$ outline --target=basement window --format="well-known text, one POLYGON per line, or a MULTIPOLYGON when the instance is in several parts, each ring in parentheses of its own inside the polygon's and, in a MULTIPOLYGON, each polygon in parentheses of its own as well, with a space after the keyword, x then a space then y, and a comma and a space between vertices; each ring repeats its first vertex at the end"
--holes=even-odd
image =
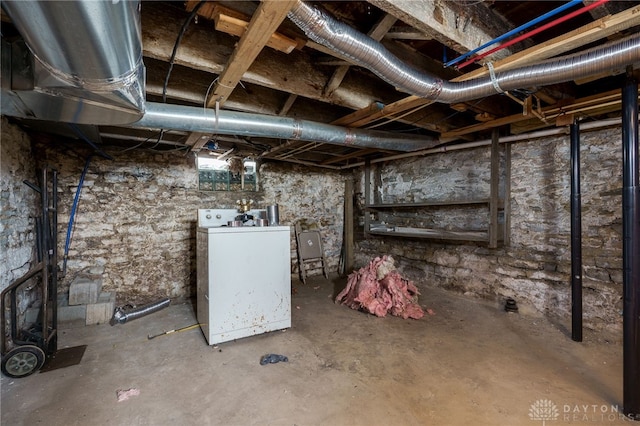
POLYGON ((202 191, 248 191, 252 192, 258 190, 257 163, 253 159, 234 157, 222 160, 210 156, 207 152, 197 156, 198 180, 198 188, 202 191))

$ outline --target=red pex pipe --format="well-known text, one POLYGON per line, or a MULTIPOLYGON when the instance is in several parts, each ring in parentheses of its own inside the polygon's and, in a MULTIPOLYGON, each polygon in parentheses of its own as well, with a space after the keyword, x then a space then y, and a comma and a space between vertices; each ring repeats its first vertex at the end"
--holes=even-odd
POLYGON ((559 18, 531 31, 526 33, 492 49, 466 61, 456 67, 460 69, 489 55, 535 35, 545 30, 555 26, 572 18, 595 8, 609 1, 610 0, 598 0, 598 1, 559 18))

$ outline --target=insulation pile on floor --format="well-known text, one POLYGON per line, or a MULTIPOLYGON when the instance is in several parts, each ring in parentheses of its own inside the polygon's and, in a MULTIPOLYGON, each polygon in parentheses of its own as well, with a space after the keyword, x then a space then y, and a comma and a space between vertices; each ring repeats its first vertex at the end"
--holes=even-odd
POLYGON ((389 256, 377 257, 366 266, 350 274, 345 289, 337 296, 335 301, 356 310, 363 310, 383 318, 388 313, 405 319, 409 318, 418 319, 424 317, 424 312, 417 302, 419 292, 412 282, 402 277, 395 268, 393 258, 389 256))

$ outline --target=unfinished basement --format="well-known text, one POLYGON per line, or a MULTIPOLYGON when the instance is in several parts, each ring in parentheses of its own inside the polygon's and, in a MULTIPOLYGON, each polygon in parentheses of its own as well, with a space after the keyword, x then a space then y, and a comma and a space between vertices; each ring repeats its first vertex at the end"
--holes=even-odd
POLYGON ((429 0, 311 1, 302 0, 220 1, 1 0, 0 188, 1 423, 68 425, 471 425, 619 425, 640 419, 640 173, 638 87, 640 76, 640 6, 636 1, 576 0, 561 1, 429 0))

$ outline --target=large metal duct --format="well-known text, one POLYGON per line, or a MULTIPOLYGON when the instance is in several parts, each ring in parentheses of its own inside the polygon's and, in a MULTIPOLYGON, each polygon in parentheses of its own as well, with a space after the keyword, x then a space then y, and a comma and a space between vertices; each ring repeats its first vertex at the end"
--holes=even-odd
POLYGON ((3 77, 11 75, 8 82, 3 78, 3 94, 9 97, 11 102, 3 101, 3 114, 7 108, 16 115, 56 121, 90 124, 120 124, 134 122, 143 115, 145 95, 144 84, 144 66, 142 60, 141 25, 138 1, 15 1, 2 1, 2 6, 23 38, 29 52, 20 41, 10 45, 3 40, 3 49, 11 47, 11 62, 3 64, 3 77))
MULTIPOLYGON (((84 1, 66 2, 47 2, 3 1, 2 5, 23 35, 34 57, 34 84, 31 88, 15 70, 8 81, 19 86, 7 90, 5 86, 5 52, 3 48, 3 67, 2 114, 76 123, 129 125, 133 127, 156 128, 287 139, 405 151, 428 148, 436 143, 431 137, 347 128, 304 120, 228 111, 213 112, 202 108, 150 103, 144 104, 144 71, 141 51, 139 2, 84 1)), ((604 47, 529 67, 498 73, 492 78, 483 78, 460 83, 447 82, 414 69, 398 60, 379 43, 301 1, 288 14, 311 38, 336 50, 373 71, 403 91, 440 102, 458 102, 493 95, 496 91, 556 83, 590 75, 640 60, 640 35, 604 47)), ((12 61, 21 55, 11 54, 12 61)))
POLYGON ((223 110, 217 112, 211 109, 149 102, 146 106, 145 116, 139 121, 128 127, 156 129, 160 128, 226 135, 237 135, 307 141, 323 143, 394 150, 407 152, 430 147, 437 142, 431 137, 342 127, 333 125, 279 116, 272 116, 223 110))
POLYGON ((398 59, 380 43, 337 20, 321 10, 298 1, 288 14, 289 18, 304 31, 309 38, 352 59, 356 63, 367 68, 392 85, 402 91, 434 101, 449 103, 463 102, 488 96, 505 91, 524 88, 529 86, 554 84, 582 78, 625 66, 640 60, 640 35, 636 34, 625 39, 573 55, 557 58, 534 65, 497 73, 492 76, 460 82, 448 82, 414 68, 398 59))

